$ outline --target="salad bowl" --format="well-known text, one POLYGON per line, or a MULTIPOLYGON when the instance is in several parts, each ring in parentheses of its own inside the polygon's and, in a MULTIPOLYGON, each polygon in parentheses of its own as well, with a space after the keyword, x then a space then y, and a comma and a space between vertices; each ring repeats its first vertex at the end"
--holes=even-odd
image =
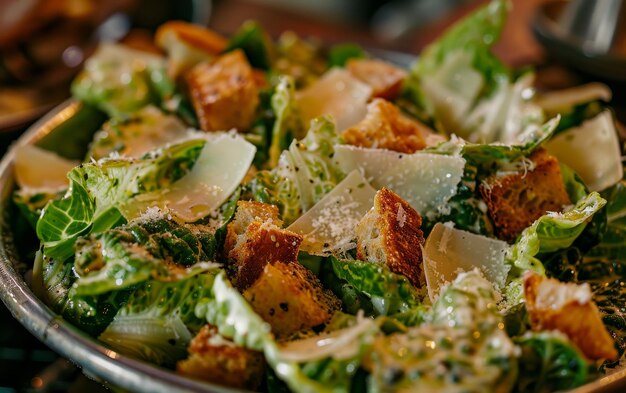
MULTIPOLYGON (((20 254, 12 219, 15 212, 10 211, 9 206, 12 192, 15 187, 13 169, 14 153, 10 150, 0 164, 1 215, 0 220, 0 297, 16 319, 37 338, 61 355, 69 359, 83 370, 86 375, 105 384, 138 392, 185 392, 189 391, 222 393, 242 391, 214 384, 195 381, 172 372, 118 353, 108 348, 93 338, 76 328, 49 309, 47 305, 35 295, 25 279, 28 275, 25 267, 29 264, 20 254)), ((81 103, 73 100, 69 100, 53 110, 29 128, 21 138, 17 141, 15 145, 32 144, 54 148, 60 141, 69 136, 68 133, 78 122, 87 132, 96 130, 103 120, 91 113, 84 111, 81 103)), ((572 393, 604 393, 619 392, 626 388, 626 369, 623 368, 611 374, 569 392, 572 393)), ((70 148, 66 142, 64 149, 70 148)))
POLYGON ((173 21, 157 30, 155 41, 167 56, 153 55, 116 44, 103 44, 71 86, 75 101, 67 101, 29 129, 0 163, 0 296, 17 319, 40 340, 75 363, 96 380, 130 391, 243 391, 224 386, 275 392, 424 391, 612 392, 626 387, 626 372, 620 365, 626 343, 624 298, 626 198, 621 146, 610 107, 610 90, 599 83, 559 92, 535 92, 532 72, 509 70, 489 51, 507 16, 508 1, 493 0, 428 47, 411 67, 396 67, 407 59, 343 44, 324 50, 288 34, 274 44, 256 23, 247 23, 229 40, 203 28, 173 21))

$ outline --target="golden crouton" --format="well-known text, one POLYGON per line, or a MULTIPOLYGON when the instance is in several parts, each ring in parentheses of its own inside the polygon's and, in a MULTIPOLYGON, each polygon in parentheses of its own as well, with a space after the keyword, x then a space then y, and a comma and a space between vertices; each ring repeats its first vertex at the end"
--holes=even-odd
POLYGON ((565 334, 584 353, 587 358, 594 360, 603 359, 616 360, 617 353, 612 340, 603 323, 596 305, 591 299, 591 291, 587 284, 579 285, 572 283, 563 283, 553 279, 549 279, 534 273, 529 273, 524 279, 524 295, 531 325, 534 331, 549 330, 557 330, 565 334))
POLYGON ((304 329, 310 328, 328 322, 335 311, 340 308, 340 301, 328 290, 324 289, 316 276, 309 270, 296 261, 290 263, 276 262, 266 264, 261 275, 255 283, 243 293, 255 311, 267 322, 272 326, 272 330, 278 337, 284 337, 304 329))
POLYGON ((257 83, 251 67, 242 50, 236 50, 221 56, 214 62, 206 62, 198 64, 185 74, 194 108, 198 117, 201 129, 208 131, 222 131, 234 128, 240 131, 247 130, 253 121, 259 102, 257 83))
POLYGON ((383 187, 376 195, 374 201, 374 206, 363 218, 359 223, 356 230, 357 242, 357 258, 361 260, 386 264, 392 272, 404 275, 417 287, 421 287, 424 281, 422 249, 421 248, 424 243, 423 233, 420 228, 422 221, 421 216, 405 201, 396 194, 383 187))
POLYGON ((262 353, 237 346, 231 341, 224 338, 219 335, 216 328, 210 325, 206 325, 191 342, 189 348, 189 357, 177 363, 178 373, 202 380, 241 389, 255 390, 261 385, 265 369, 264 357, 262 353))
POLYGON ((352 76, 358 79, 373 88, 373 97, 379 97, 391 100, 397 97, 401 90, 403 83, 407 76, 406 71, 380 60, 372 59, 351 59, 346 63, 346 68, 352 76))
POLYGON ((226 48, 228 41, 220 35, 204 27, 181 21, 170 21, 161 25, 157 30, 155 36, 155 42, 157 46, 167 53, 169 62, 168 67, 168 72, 171 77, 175 78, 195 65, 201 62, 209 60, 220 53, 226 48))
POLYGON ((275 261, 287 262, 297 261, 298 254, 300 245, 303 239, 301 235, 281 228, 268 221, 255 220, 247 227, 245 232, 237 237, 235 245, 227 256, 236 263, 236 270, 233 283, 240 290, 244 290, 254 283, 261 274, 266 264, 275 261))
POLYGON ((234 218, 227 226, 227 231, 224 248, 224 252, 227 256, 235 245, 238 236, 242 235, 253 221, 260 220, 263 222, 269 221, 278 226, 282 226, 282 221, 279 217, 279 212, 277 207, 273 205, 254 201, 238 201, 234 218))
POLYGON ((543 148, 535 152, 529 157, 532 163, 528 163, 528 169, 511 174, 499 175, 494 175, 483 181, 479 188, 482 196, 488 207, 488 211, 496 229, 499 238, 509 241, 513 240, 526 228, 548 211, 561 211, 564 206, 571 203, 564 186, 558 160, 547 153, 543 148))
POLYGON ((390 102, 383 99, 375 98, 367 107, 367 113, 364 119, 356 125, 346 129, 342 133, 342 137, 345 143, 356 146, 374 148, 380 148, 392 150, 404 153, 411 153, 423 149, 426 145, 424 135, 431 132, 426 126, 419 123, 404 116, 396 106, 390 102))

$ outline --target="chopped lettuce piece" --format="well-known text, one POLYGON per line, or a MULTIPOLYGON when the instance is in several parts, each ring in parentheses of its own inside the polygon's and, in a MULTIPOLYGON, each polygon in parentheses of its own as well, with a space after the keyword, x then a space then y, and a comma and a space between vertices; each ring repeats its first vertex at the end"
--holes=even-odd
POLYGON ((345 43, 347 44, 341 44, 335 45, 330 48, 328 55, 328 68, 337 67, 344 67, 348 61, 348 60, 353 59, 365 58, 367 54, 362 47, 357 44, 345 43))
POLYGON ((544 276, 545 270, 539 255, 566 249, 576 241, 596 213, 605 206, 606 202, 598 193, 593 192, 580 200, 573 206, 568 208, 561 213, 549 212, 538 219, 529 227, 525 229, 511 248, 506 258, 507 262, 512 265, 506 292, 506 306, 511 307, 522 301, 523 294, 522 289, 522 276, 525 271, 533 271, 544 276))
POLYGON ((342 253, 357 246, 353 241, 357 224, 372 206, 376 192, 358 171, 353 171, 309 210, 288 227, 288 230, 301 234, 304 238, 300 249, 314 255, 324 255, 336 253, 342 253))
POLYGON ((136 198, 142 194, 168 187, 187 173, 192 168, 204 145, 205 140, 192 140, 166 149, 158 157, 139 160, 109 160, 84 164, 75 168, 68 174, 70 186, 66 194, 62 199, 53 201, 46 206, 37 225, 36 232, 43 245, 45 254, 62 262, 74 255, 74 244, 78 237, 110 229, 134 217, 125 214, 136 198))
POLYGON ((313 120, 305 138, 299 141, 294 140, 287 151, 283 151, 280 157, 278 166, 271 170, 260 171, 247 186, 252 195, 253 199, 278 206, 283 221, 289 225, 318 202, 339 183, 344 175, 332 164, 332 157, 334 153, 334 146, 338 139, 334 124, 327 115, 313 120))
POLYGON ((392 316, 399 313, 406 312, 419 305, 421 298, 420 294, 407 278, 402 275, 391 272, 387 266, 383 264, 351 260, 341 260, 331 256, 330 261, 333 277, 323 277, 323 279, 343 302, 345 310, 351 312, 356 312, 350 293, 346 289, 352 290, 362 302, 367 300, 367 304, 358 303, 356 304, 373 315, 388 315, 392 316))
POLYGON ((514 339, 515 343, 521 347, 520 372, 515 391, 539 393, 546 393, 573 389, 586 383, 589 377, 589 371, 590 365, 581 352, 564 336, 557 332, 547 332, 529 333, 514 339))
POLYGON ((96 295, 131 287, 137 284, 151 279, 159 281, 172 281, 186 276, 198 274, 216 266, 210 262, 214 260, 217 250, 215 238, 211 229, 202 225, 181 225, 164 217, 160 217, 155 214, 156 217, 141 217, 122 226, 79 239, 75 244, 76 252, 74 268, 79 277, 73 286, 77 295, 96 295))
POLYGON ((494 286, 495 290, 502 290, 505 286, 508 274, 511 266, 505 263, 505 257, 510 247, 506 242, 456 229, 444 224, 437 223, 428 237, 423 251, 424 263, 424 269, 428 286, 428 292, 432 302, 439 296, 440 290, 445 284, 454 280, 459 273, 470 271, 478 268, 482 273, 494 286))
POLYGON ((132 293, 127 302, 118 312, 115 317, 98 339, 113 349, 124 354, 160 365, 171 366, 187 355, 187 346, 192 337, 206 322, 196 317, 194 311, 196 301, 210 291, 215 275, 211 273, 204 273, 175 282, 165 283, 151 281, 140 287, 132 293))
POLYGON ((414 66, 407 84, 408 94, 413 100, 424 107, 434 117, 436 125, 445 132, 458 135, 474 142, 487 142, 500 141, 506 143, 514 143, 519 141, 519 135, 524 133, 527 126, 541 122, 543 118, 542 110, 530 101, 533 75, 529 73, 515 79, 512 74, 491 52, 491 47, 499 38, 505 23, 509 8, 509 2, 505 0, 493 0, 455 25, 440 38, 426 48, 414 66))
POLYGON ((154 70, 162 69, 165 76, 165 62, 162 57, 152 54, 128 48, 122 45, 106 43, 100 46, 94 55, 87 60, 84 69, 72 84, 72 92, 73 96, 97 107, 113 117, 119 117, 133 112, 151 103, 158 103, 161 97, 152 82, 151 74, 154 70))
POLYGON ((327 59, 324 52, 324 46, 319 40, 304 40, 292 31, 287 31, 281 34, 276 44, 278 55, 274 62, 273 67, 275 73, 288 75, 294 78, 297 89, 300 89, 314 83, 327 69, 327 59))
POLYGON ((626 236, 626 182, 623 180, 602 194, 604 194, 608 202, 606 207, 607 219, 606 231, 604 232, 600 243, 590 251, 590 255, 597 257, 604 257, 610 260, 626 260, 626 243, 623 241, 626 236))
POLYGON ((33 228, 34 230, 45 206, 51 201, 62 198, 65 193, 65 190, 57 192, 26 192, 20 189, 15 191, 13 194, 13 202, 18 208, 20 212, 33 228))
POLYGON ((273 43, 270 38, 260 25, 254 21, 246 21, 232 37, 225 51, 228 52, 237 49, 243 50, 248 60, 253 67, 265 70, 269 70, 272 64, 273 50, 274 52, 273 43))
POLYGON ((282 151, 288 149, 293 139, 295 138, 299 139, 303 137, 303 132, 304 128, 295 97, 295 88, 293 78, 284 76, 279 79, 279 80, 271 99, 271 103, 272 109, 276 117, 272 130, 271 144, 269 148, 269 168, 274 168, 278 163, 282 151))
POLYGON ((77 296, 73 285, 78 278, 73 268, 73 264, 69 260, 65 262, 47 257, 37 258, 36 263, 42 264, 33 270, 41 271, 43 294, 42 298, 57 314, 62 315, 64 319, 89 334, 95 336, 99 335, 113 319, 118 310, 125 304, 132 291, 128 290, 115 291, 97 296, 77 296))
POLYGON ((475 392, 505 392, 510 390, 515 382, 517 367, 515 347, 504 331, 504 324, 496 306, 499 296, 490 283, 476 271, 463 273, 445 289, 433 306, 429 320, 421 325, 410 328, 406 331, 376 338, 371 349, 367 365, 371 372, 368 391, 376 392, 397 391, 452 391, 475 392))

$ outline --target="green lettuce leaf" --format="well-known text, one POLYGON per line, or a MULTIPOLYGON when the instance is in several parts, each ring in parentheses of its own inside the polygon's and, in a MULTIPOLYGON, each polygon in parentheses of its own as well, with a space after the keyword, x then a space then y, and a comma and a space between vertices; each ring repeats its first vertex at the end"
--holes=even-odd
POLYGON ((294 138, 301 138, 304 128, 301 118, 299 114, 295 97, 295 87, 293 78, 286 76, 281 76, 279 80, 271 99, 271 103, 272 109, 276 117, 272 130, 271 144, 269 148, 269 160, 268 164, 269 168, 273 168, 278 165, 279 159, 282 151, 288 149, 291 143, 294 138))
POLYGON ((334 150, 334 145, 339 140, 333 122, 329 117, 323 116, 313 120, 305 137, 301 140, 292 142, 288 150, 283 152, 280 156, 278 164, 274 169, 261 171, 256 176, 247 186, 247 190, 251 193, 251 198, 261 202, 270 203, 278 206, 283 220, 287 226, 294 221, 321 199, 343 178, 343 174, 335 167, 332 161, 334 150))
POLYGON ((57 193, 53 192, 37 192, 32 194, 23 190, 16 190, 13 194, 13 201, 18 208, 20 212, 33 228, 36 228, 40 216, 42 211, 48 202, 62 198, 65 192, 63 191, 57 193))
POLYGON ((425 322, 404 332, 395 333, 376 339, 370 351, 369 359, 370 377, 368 391, 373 392, 402 391, 453 391, 476 392, 505 392, 511 389, 515 381, 517 370, 516 351, 514 345, 503 330, 502 317, 496 307, 498 295, 490 283, 476 271, 460 274, 441 294, 433 305, 430 315, 425 322))
POLYGON ((216 241, 212 230, 202 225, 187 224, 183 226, 163 217, 145 219, 141 217, 128 224, 80 239, 76 243, 76 253, 74 269, 80 278, 74 283, 75 292, 80 295, 96 295, 131 287, 150 279, 161 281, 171 281, 182 277, 196 275, 215 266, 207 262, 213 261, 217 252, 216 241))
POLYGON ((511 3, 506 0, 493 0, 455 25, 436 41, 427 47, 413 67, 406 85, 406 97, 424 108, 433 117, 436 127, 445 132, 458 135, 474 142, 488 142, 499 141, 507 143, 518 142, 527 127, 540 123, 544 118, 543 110, 530 102, 528 92, 535 76, 531 73, 522 74, 518 78, 493 55, 491 48, 501 35, 511 3))
POLYGON ((346 310, 355 313, 359 309, 364 309, 374 315, 393 315, 399 313, 406 312, 420 304, 420 295, 407 278, 401 275, 391 272, 387 265, 353 260, 340 260, 334 257, 330 257, 329 261, 334 277, 325 277, 326 282, 333 278, 336 280, 331 287, 340 298, 346 310))
POLYGON ((124 305, 133 290, 116 291, 96 296, 78 296, 73 286, 78 277, 74 271, 72 263, 68 261, 64 262, 46 257, 40 257, 37 263, 42 265, 33 270, 41 270, 41 282, 42 298, 51 309, 78 328, 93 336, 99 335, 113 319, 118 310, 124 305))
POLYGON ((194 311, 196 300, 205 296, 209 292, 214 280, 214 273, 203 273, 176 282, 166 283, 151 281, 136 289, 129 298, 126 304, 120 309, 111 323, 98 338, 113 349, 121 353, 159 365, 172 366, 187 355, 187 346, 192 337, 206 322, 196 317, 194 311))
POLYGON ((522 282, 522 276, 527 271, 532 271, 545 276, 545 269, 542 261, 548 254, 567 249, 572 245, 583 232, 593 217, 597 213, 605 206, 606 202, 598 193, 593 192, 578 201, 576 205, 560 213, 548 213, 538 219, 529 227, 524 230, 510 250, 506 258, 507 262, 511 264, 512 268, 509 274, 506 296, 508 307, 513 306, 521 302, 523 297, 522 282))
POLYGON ((110 44, 103 44, 94 55, 86 61, 84 69, 74 81, 72 85, 72 93, 74 97, 97 107, 112 117, 124 116, 137 110, 149 104, 158 104, 161 99, 160 94, 166 92, 161 84, 154 86, 152 79, 153 70, 163 69, 160 75, 164 75, 165 65, 164 59, 149 53, 131 49, 122 45, 110 44))
POLYGON ((124 214, 141 194, 163 189, 184 176, 193 166, 205 143, 205 140, 192 140, 166 149, 156 157, 137 160, 109 160, 84 164, 75 168, 68 174, 70 185, 66 194, 62 199, 53 201, 45 207, 37 224, 36 232, 43 245, 45 255, 64 262, 74 254, 74 244, 79 237, 92 233, 98 233, 122 224, 133 217, 124 214))
POLYGON ((273 44, 270 38, 260 25, 254 21, 246 21, 232 37, 225 51, 228 52, 237 49, 243 50, 250 63, 254 68, 258 68, 264 70, 270 70, 272 63, 273 44))
POLYGON ((345 43, 347 44, 341 44, 335 45, 330 48, 328 55, 328 68, 337 67, 344 67, 348 61, 348 60, 353 59, 365 58, 367 54, 362 47, 357 44, 345 43))
POLYGON ((544 332, 534 333, 530 332, 513 340, 521 348, 520 371, 517 384, 516 391, 534 393, 546 393, 573 389, 588 382, 590 365, 581 352, 564 336, 556 332, 544 332))

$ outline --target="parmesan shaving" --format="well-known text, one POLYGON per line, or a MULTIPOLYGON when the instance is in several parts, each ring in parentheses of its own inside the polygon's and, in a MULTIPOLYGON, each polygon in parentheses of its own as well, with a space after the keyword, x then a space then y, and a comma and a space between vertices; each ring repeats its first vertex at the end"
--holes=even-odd
POLYGON ((358 223, 372 206, 376 192, 358 171, 353 171, 328 194, 301 217, 289 226, 288 230, 301 234, 304 238, 301 249, 315 255, 326 255, 334 253, 343 252, 355 247, 354 238, 355 229, 358 223))

